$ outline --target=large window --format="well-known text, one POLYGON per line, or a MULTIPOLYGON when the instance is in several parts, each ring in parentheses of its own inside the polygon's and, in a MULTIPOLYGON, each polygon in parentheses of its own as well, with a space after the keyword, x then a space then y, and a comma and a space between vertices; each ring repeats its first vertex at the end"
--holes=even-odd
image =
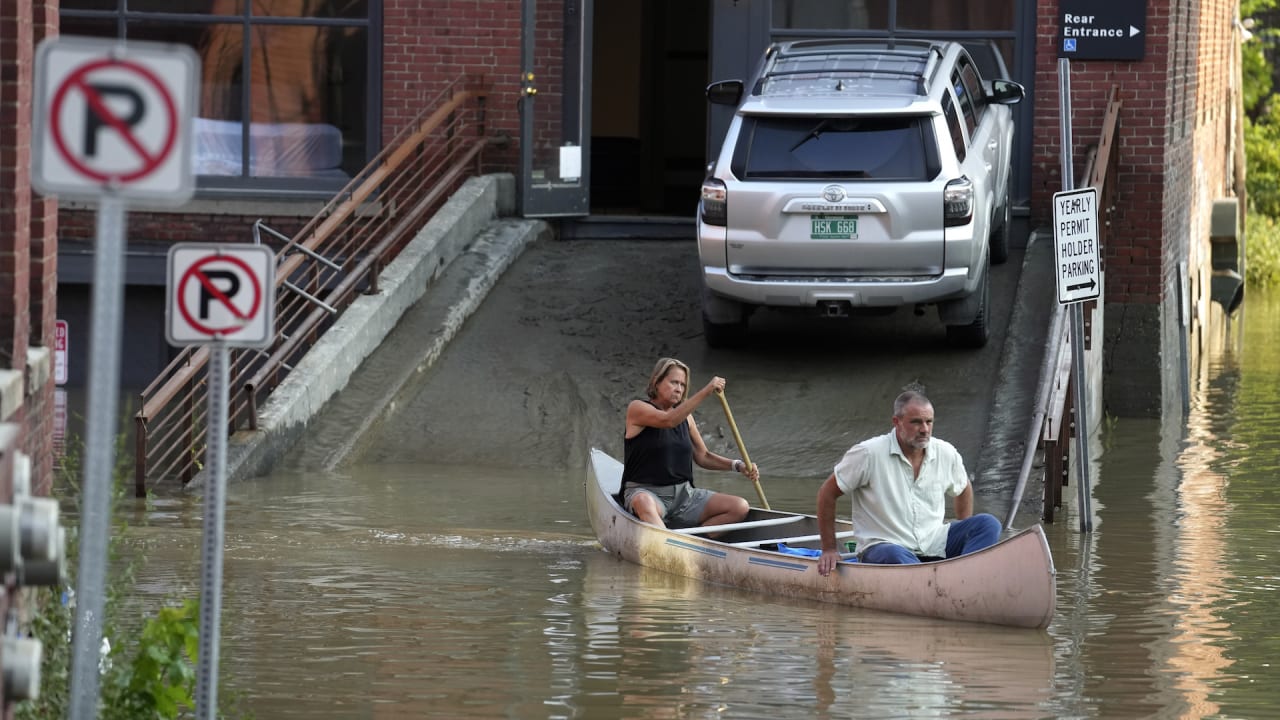
POLYGON ((193 131, 194 163, 200 190, 307 192, 331 193, 362 168, 376 148, 377 106, 374 54, 377 48, 370 28, 377 28, 377 0, 61 0, 61 34, 182 43, 193 48, 201 59, 201 84, 193 131))

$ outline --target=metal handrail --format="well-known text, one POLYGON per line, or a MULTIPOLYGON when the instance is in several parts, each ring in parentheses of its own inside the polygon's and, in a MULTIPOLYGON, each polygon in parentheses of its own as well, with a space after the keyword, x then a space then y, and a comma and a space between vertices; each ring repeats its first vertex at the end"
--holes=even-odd
MULTIPOLYGON (((1042 449, 1045 454, 1044 503, 1043 518, 1052 523, 1055 508, 1061 504, 1061 487, 1067 483, 1069 449, 1066 440, 1072 437, 1071 433, 1087 431, 1082 418, 1077 418, 1072 398, 1074 389, 1070 363, 1062 362, 1072 341, 1061 305, 1055 302, 1051 316, 1039 378, 1033 418, 1021 468, 1005 523, 1006 528, 1011 527, 1020 504, 1036 456, 1042 449)), ((1122 102, 1118 97, 1119 87, 1113 86, 1109 96, 1097 145, 1089 154, 1082 175, 1086 181, 1083 185, 1097 188, 1103 213, 1110 213, 1116 204, 1117 184, 1115 180, 1118 162, 1119 145, 1116 139, 1122 102)), ((1087 301, 1086 308, 1085 337, 1080 339, 1088 349, 1091 312, 1097 312, 1097 301, 1087 301)), ((1101 249, 1106 247, 1111 221, 1103 219, 1099 223, 1098 238, 1101 249)), ((1099 259, 1105 269, 1105 261, 1101 253, 1099 259)))
MULTIPOLYGON (((483 149, 491 142, 485 127, 486 84, 483 78, 458 77, 422 104, 424 109, 398 132, 389 144, 290 239, 258 222, 253 227, 253 242, 276 245, 275 337, 265 349, 232 350, 229 354, 230 398, 227 433, 257 429, 259 406, 359 294, 378 292, 378 275, 469 176, 480 174, 483 149)), ((148 487, 169 480, 190 481, 199 470, 207 432, 207 347, 188 346, 142 391, 135 419, 135 494, 144 496, 148 487)))

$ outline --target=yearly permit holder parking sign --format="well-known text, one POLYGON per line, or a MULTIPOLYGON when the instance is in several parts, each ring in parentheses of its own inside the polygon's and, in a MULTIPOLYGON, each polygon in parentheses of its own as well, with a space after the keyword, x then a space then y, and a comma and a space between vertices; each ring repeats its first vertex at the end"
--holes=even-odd
POLYGON ((275 257, 271 249, 263 245, 185 243, 172 246, 168 256, 166 323, 166 337, 174 346, 214 344, 218 343, 234 347, 267 347, 274 339, 274 317, 275 257))

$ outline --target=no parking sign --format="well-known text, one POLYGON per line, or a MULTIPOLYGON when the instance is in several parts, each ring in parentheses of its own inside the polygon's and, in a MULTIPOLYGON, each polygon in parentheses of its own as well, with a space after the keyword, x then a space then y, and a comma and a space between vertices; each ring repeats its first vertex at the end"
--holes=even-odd
POLYGON ((275 258, 271 249, 263 245, 205 244, 186 243, 172 246, 168 255, 166 336, 172 345, 195 345, 219 342, 228 346, 247 347, 266 347, 273 340, 275 258))
POLYGON ((197 96, 200 61, 192 48, 182 45, 60 36, 41 41, 36 57, 33 113, 32 182, 41 193, 92 199, 108 192, 124 199, 140 199, 163 204, 180 204, 190 198, 194 190, 191 123, 197 96))

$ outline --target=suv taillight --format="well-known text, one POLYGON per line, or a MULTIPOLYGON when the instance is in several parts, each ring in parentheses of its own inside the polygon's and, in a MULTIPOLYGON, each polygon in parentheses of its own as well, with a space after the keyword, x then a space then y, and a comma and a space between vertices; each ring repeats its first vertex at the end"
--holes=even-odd
POLYGON ((701 190, 701 201, 700 208, 701 218, 704 223, 717 226, 725 226, 727 222, 727 192, 725 184, 717 179, 709 178, 704 181, 701 190))
POLYGON ((974 204, 974 191, 972 182, 965 176, 948 183, 944 190, 943 202, 944 206, 944 226, 948 227, 968 224, 972 220, 974 204))

